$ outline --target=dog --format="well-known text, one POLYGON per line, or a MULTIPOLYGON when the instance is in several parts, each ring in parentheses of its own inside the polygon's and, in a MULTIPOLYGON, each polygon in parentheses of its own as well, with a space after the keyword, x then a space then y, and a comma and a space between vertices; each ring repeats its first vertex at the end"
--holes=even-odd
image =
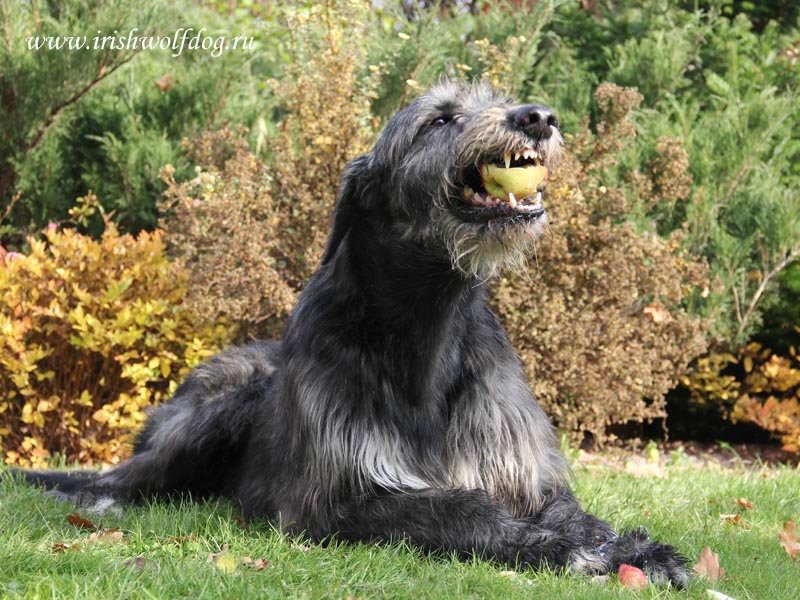
POLYGON ((563 568, 577 572, 606 573, 626 563, 643 569, 653 581, 684 587, 689 579, 686 560, 673 547, 651 540, 644 529, 619 534, 608 524, 582 510, 570 490, 567 465, 550 422, 531 394, 519 359, 487 301, 487 282, 502 269, 522 269, 548 219, 542 200, 547 177, 556 166, 563 142, 557 118, 548 107, 514 103, 486 84, 442 81, 390 119, 372 150, 348 164, 342 178, 330 236, 320 264, 288 320, 281 342, 258 342, 221 353, 195 368, 169 401, 151 411, 129 459, 104 473, 26 472, 25 478, 67 499, 105 511, 143 497, 179 495, 231 497, 239 503, 246 518, 263 518, 317 542, 335 538, 352 542, 405 540, 425 551, 479 557, 523 568, 563 568))

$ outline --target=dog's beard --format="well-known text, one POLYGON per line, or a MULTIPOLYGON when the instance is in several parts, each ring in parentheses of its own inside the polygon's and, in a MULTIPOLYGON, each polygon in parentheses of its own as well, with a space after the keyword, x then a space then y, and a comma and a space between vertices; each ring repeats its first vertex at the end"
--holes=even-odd
POLYGON ((546 214, 533 221, 522 220, 509 222, 480 224, 464 221, 447 209, 439 209, 439 234, 449 253, 453 269, 468 276, 484 280, 490 279, 504 270, 520 273, 527 271, 529 257, 534 253, 536 240, 541 236, 547 224, 546 214))

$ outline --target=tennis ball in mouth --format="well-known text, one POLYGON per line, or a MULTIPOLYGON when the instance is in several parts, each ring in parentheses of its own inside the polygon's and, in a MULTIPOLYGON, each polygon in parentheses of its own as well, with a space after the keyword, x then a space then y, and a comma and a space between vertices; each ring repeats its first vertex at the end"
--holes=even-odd
POLYGON ((521 199, 535 194, 538 187, 548 177, 548 169, 543 166, 529 166, 514 168, 505 168, 495 165, 487 164, 482 166, 480 170, 483 184, 487 192, 492 196, 503 199, 508 199, 509 194, 514 194, 515 198, 521 199))

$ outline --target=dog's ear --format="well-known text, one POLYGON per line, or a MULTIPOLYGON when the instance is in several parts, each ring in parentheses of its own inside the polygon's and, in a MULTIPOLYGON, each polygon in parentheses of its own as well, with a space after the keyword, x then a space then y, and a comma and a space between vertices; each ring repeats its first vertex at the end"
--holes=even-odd
POLYGON ((349 163, 346 168, 341 179, 333 221, 333 225, 321 263, 326 264, 332 259, 342 241, 357 219, 362 209, 367 208, 365 201, 368 189, 371 184, 370 169, 371 155, 362 155, 349 163))

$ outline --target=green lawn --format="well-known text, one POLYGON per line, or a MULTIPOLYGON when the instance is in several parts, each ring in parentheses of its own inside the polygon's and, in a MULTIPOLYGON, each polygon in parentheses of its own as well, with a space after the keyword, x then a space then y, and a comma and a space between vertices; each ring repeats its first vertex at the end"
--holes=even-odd
POLYGON ((222 502, 145 505, 128 510, 123 518, 103 517, 93 521, 123 531, 125 543, 89 543, 90 533, 68 525, 66 517, 75 507, 54 503, 39 492, 4 478, 0 484, 0 597, 53 598, 143 598, 288 597, 491 598, 707 598, 708 587, 738 599, 797 599, 800 595, 800 561, 794 563, 777 542, 782 523, 792 517, 800 521, 800 471, 788 467, 728 470, 675 466, 667 468, 665 477, 636 478, 616 468, 575 466, 576 490, 586 507, 621 527, 645 524, 653 536, 673 543, 694 560, 706 544, 719 554, 726 578, 712 584, 696 580, 687 592, 674 592, 652 586, 640 593, 622 589, 614 577, 600 584, 585 577, 551 573, 520 572, 514 575, 492 564, 426 557, 399 545, 383 548, 368 545, 309 547, 266 529, 243 530, 238 523, 232 505, 222 502), (245 557, 268 559, 271 564, 261 571, 237 564, 245 557), (740 512, 748 526, 727 525, 718 515, 740 512), (208 561, 209 553, 218 552, 226 543, 229 550, 218 566, 208 561), (734 499, 743 497, 755 504, 751 511, 738 508, 734 499), (78 547, 55 552, 55 544, 78 547), (126 561, 142 556, 138 567, 126 561))

